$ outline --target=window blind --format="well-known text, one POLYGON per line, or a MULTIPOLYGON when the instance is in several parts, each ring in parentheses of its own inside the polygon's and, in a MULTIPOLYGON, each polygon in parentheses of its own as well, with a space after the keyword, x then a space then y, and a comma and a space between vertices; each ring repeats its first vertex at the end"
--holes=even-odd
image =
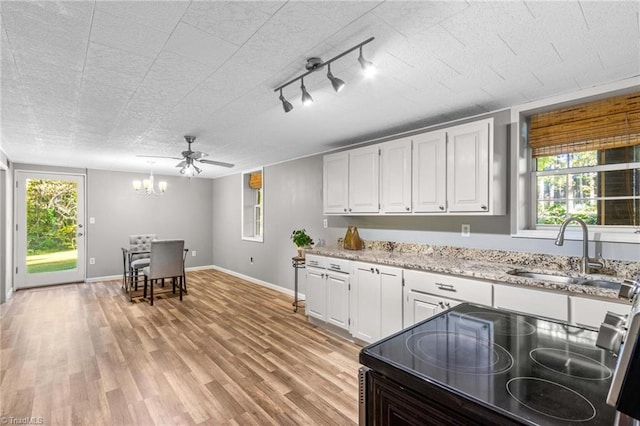
POLYGON ((529 122, 528 140, 534 158, 576 152, 608 149, 640 145, 640 91, 631 94, 623 95, 532 115, 529 122))
POLYGON ((262 188, 262 172, 254 172, 250 174, 249 183, 249 187, 253 189, 258 189, 262 188))

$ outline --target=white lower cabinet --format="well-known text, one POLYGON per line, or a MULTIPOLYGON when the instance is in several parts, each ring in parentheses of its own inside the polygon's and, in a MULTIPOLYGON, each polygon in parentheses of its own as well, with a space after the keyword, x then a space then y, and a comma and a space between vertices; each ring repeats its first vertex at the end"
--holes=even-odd
POLYGON ((588 298, 577 296, 569 296, 571 316, 571 323, 580 326, 584 326, 598 329, 604 319, 606 313, 610 311, 618 314, 627 315, 630 313, 631 306, 629 302, 623 303, 619 303, 602 300, 588 298))
POLYGON ((567 322, 569 321, 569 303, 567 295, 540 290, 536 290, 513 286, 498 285, 494 283, 494 307, 500 309, 505 309, 567 322))
POLYGON ((423 320, 431 317, 441 312, 457 305, 461 302, 412 290, 407 292, 404 313, 404 323, 405 327, 415 324, 423 320))
POLYGON ((344 329, 348 329, 349 325, 349 284, 350 278, 348 274, 328 271, 326 274, 326 321, 329 323, 344 329))
POLYGON ((312 267, 306 267, 306 294, 305 311, 307 315, 321 320, 326 321, 326 290, 325 269, 323 269, 312 267))
POLYGON ((351 272, 351 321, 350 332, 356 338, 365 342, 371 343, 402 329, 402 269, 373 264, 353 262, 351 272))
POLYGON ((306 261, 306 305, 305 312, 309 316, 347 330, 349 326, 349 301, 350 297, 349 290, 349 261, 338 259, 330 259, 320 256, 308 255, 306 261))
POLYGON ((492 287, 490 283, 461 277, 413 270, 404 270, 404 318, 403 327, 407 327, 457 305, 462 302, 469 302, 492 306, 492 287))

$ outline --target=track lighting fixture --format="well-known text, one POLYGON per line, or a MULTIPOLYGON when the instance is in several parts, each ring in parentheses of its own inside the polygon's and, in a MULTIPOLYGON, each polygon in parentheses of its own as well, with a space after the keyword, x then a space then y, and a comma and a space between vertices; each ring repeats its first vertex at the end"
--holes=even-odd
POLYGON ((334 76, 331 72, 331 68, 330 64, 328 64, 328 68, 327 77, 331 82, 333 88, 336 92, 340 92, 344 87, 346 83, 342 80, 334 76))
POLYGON ((304 84, 304 77, 327 66, 327 77, 330 81, 333 88, 336 92, 340 92, 345 87, 345 82, 339 78, 335 77, 332 73, 330 64, 340 58, 359 48, 359 55, 357 59, 360 64, 365 75, 369 76, 373 74, 375 70, 374 64, 363 57, 362 51, 362 47, 374 40, 374 36, 345 51, 338 55, 324 62, 318 57, 308 58, 306 66, 307 71, 283 84, 274 89, 274 92, 280 92, 279 98, 282 103, 283 108, 286 114, 293 109, 293 105, 283 96, 283 89, 298 80, 302 81, 300 87, 302 94, 301 98, 303 105, 308 105, 312 103, 313 99, 307 90, 304 84))
POLYGON ((293 106, 289 101, 285 99, 282 93, 282 88, 280 91, 280 95, 279 99, 280 99, 283 105, 283 108, 285 112, 286 113, 290 112, 293 108, 293 106))

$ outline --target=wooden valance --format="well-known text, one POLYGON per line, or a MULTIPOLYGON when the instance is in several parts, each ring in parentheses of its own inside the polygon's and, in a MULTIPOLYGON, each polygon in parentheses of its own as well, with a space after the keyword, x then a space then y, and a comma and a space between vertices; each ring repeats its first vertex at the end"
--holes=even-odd
POLYGON ((262 188, 262 172, 252 172, 251 174, 250 172, 249 183, 249 187, 253 189, 258 189, 262 188))
POLYGON ((640 92, 628 94, 536 114, 530 117, 530 123, 528 137, 533 157, 555 155, 564 153, 606 149, 632 146, 640 144, 640 92))

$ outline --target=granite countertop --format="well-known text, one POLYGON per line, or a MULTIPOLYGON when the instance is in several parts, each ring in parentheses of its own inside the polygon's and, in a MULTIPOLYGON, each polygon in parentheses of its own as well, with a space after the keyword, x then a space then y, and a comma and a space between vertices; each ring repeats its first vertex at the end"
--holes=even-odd
MULTIPOLYGON (((569 276, 585 276, 580 274, 575 270, 545 267, 545 262, 540 260, 542 255, 529 255, 520 253, 515 257, 504 256, 508 263, 493 260, 482 260, 481 249, 459 249, 451 255, 444 255, 436 250, 429 253, 414 251, 399 251, 380 249, 367 249, 356 251, 348 250, 335 246, 315 247, 307 252, 311 255, 317 255, 392 266, 396 267, 475 278, 493 282, 539 288, 549 290, 567 292, 610 299, 617 299, 618 290, 583 285, 558 283, 511 275, 507 271, 520 270, 569 276), (471 259, 457 255, 461 252, 480 252, 474 255, 480 259, 471 259)), ((603 279, 622 283, 623 278, 616 276, 591 274, 585 277, 594 279, 603 279)), ((486 259, 490 259, 496 255, 495 250, 487 250, 486 259)))

